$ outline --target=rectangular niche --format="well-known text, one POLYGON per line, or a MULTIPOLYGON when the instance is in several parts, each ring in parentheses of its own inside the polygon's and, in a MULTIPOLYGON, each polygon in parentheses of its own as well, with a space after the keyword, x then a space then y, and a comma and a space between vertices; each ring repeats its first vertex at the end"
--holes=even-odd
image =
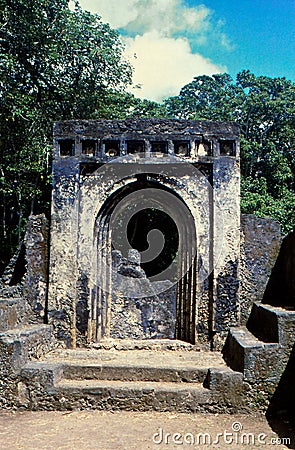
POLYGON ((86 140, 82 140, 82 154, 88 155, 91 156, 95 156, 97 148, 97 141, 93 139, 84 139, 86 140))
POLYGON ((126 143, 127 153, 130 154, 140 153, 144 153, 145 149, 145 145, 144 141, 136 140, 127 140, 126 143))
POLYGON ((166 141, 153 141, 155 142, 151 142, 151 150, 153 153, 168 154, 168 142, 166 141))
POLYGON ((174 147, 174 151, 175 155, 181 156, 185 157, 190 156, 190 141, 173 141, 174 147))
POLYGON ((196 145, 198 156, 212 156, 212 144, 211 142, 206 140, 201 140, 203 141, 196 141, 196 145))
POLYGON ((220 146, 220 155, 225 156, 236 156, 236 150, 235 141, 233 140, 222 140, 219 142, 220 146))
POLYGON ((75 154, 75 140, 71 139, 63 139, 58 141, 59 144, 59 148, 60 156, 74 156, 75 154))
POLYGON ((109 157, 115 157, 120 156, 120 140, 106 140, 104 141, 103 142, 105 155, 109 157))
POLYGON ((82 176, 83 177, 92 175, 94 172, 104 165, 103 163, 93 162, 88 162, 86 163, 81 163, 80 166, 80 176, 82 176))

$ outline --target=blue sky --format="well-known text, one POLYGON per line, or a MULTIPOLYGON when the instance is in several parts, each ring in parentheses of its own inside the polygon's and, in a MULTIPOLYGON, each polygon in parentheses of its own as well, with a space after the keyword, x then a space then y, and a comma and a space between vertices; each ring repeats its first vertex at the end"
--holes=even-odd
POLYGON ((170 95, 177 95, 181 87, 191 81, 194 76, 205 74, 209 75, 227 71, 234 79, 239 70, 248 69, 258 75, 265 75, 273 77, 285 77, 295 81, 295 0, 205 0, 201 1, 193 0, 80 0, 81 6, 89 11, 98 13, 102 18, 121 33, 123 41, 126 46, 126 56, 134 67, 134 85, 131 91, 137 96, 159 101, 170 95))
MULTIPOLYGON (((266 75, 274 77, 285 77, 295 81, 295 0, 235 0, 231 1, 223 0, 207 0, 203 3, 214 11, 214 18, 225 21, 224 28, 228 37, 236 47, 232 52, 222 52, 214 46, 206 48, 206 53, 213 61, 220 62, 226 65, 229 72, 233 75, 245 68, 250 70, 259 75, 266 75)), ((187 2, 190 6, 194 6, 200 2, 193 0, 187 2)))

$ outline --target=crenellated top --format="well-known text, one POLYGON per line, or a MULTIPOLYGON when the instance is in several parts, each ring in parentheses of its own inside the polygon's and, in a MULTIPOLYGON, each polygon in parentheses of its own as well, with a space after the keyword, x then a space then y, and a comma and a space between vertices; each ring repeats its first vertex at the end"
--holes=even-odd
POLYGON ((217 122, 174 119, 142 118, 138 119, 114 120, 74 120, 54 123, 55 158, 77 157, 81 160, 107 160, 126 155, 140 153, 140 154, 173 155, 189 159, 214 158, 221 156, 239 157, 239 136, 240 130, 239 125, 233 122, 217 122))

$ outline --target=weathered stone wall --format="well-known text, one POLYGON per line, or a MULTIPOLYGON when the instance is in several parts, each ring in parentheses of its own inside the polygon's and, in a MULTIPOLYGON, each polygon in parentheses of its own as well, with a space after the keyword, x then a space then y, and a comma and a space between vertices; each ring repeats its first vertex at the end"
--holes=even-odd
POLYGON ((0 330, 3 331, 29 324, 38 323, 44 323, 46 319, 48 276, 48 254, 49 250, 48 233, 48 221, 44 214, 36 216, 31 216, 28 221, 24 240, 6 268, 0 281, 0 330))
POLYGON ((55 342, 52 332, 52 328, 47 325, 42 324, 29 327, 22 327, 15 329, 13 328, 0 334, 0 409, 16 407, 27 406, 27 399, 24 405, 22 400, 25 396, 25 387, 20 379, 20 372, 22 368, 29 360, 41 358, 45 354, 54 348, 55 342))
POLYGON ((295 311, 295 231, 288 234, 284 239, 276 262, 274 266, 268 283, 263 298, 263 302, 275 306, 286 307, 295 311))
POLYGON ((45 324, 48 280, 47 276, 48 268, 48 222, 44 215, 30 217, 28 223, 24 242, 8 266, 0 283, 0 408, 13 408, 21 406, 27 406, 26 389, 20 378, 20 372, 22 368, 29 360, 39 358, 55 347, 55 340, 50 326, 45 324))
POLYGON ((254 215, 242 215, 241 220, 241 244, 240 279, 240 293, 241 323, 244 324, 247 322, 252 306, 255 301, 262 301, 267 284, 278 255, 282 240, 281 228, 279 223, 270 218, 260 218, 254 215))
MULTIPOLYGON (((124 258, 116 251, 113 252, 113 284, 114 288, 112 296, 110 334, 110 338, 131 339, 157 339, 168 338, 173 339, 175 335, 176 309, 176 287, 171 286, 170 282, 162 282, 161 291, 158 295, 152 295, 154 290, 151 283, 140 266, 140 253, 135 250, 131 250, 129 254, 132 258, 124 258), (142 296, 140 298, 124 296, 124 287, 123 287, 117 274, 129 277, 129 285, 134 280, 141 283, 142 296), (132 257, 134 253, 138 254, 136 260, 132 257)), ((138 288, 134 286, 135 292, 138 288)))
MULTIPOLYGON (((197 327, 196 334, 199 340, 208 340, 215 333, 224 334, 229 326, 238 323, 238 296, 236 284, 238 275, 240 214, 239 209, 239 129, 237 124, 196 121, 153 119, 136 119, 121 121, 73 121, 56 123, 54 128, 55 148, 53 171, 54 178, 52 212, 49 298, 48 316, 55 329, 56 336, 70 346, 75 344, 77 327, 81 335, 88 333, 92 319, 101 317, 101 307, 97 302, 97 273, 100 263, 97 252, 99 230, 97 218, 109 197, 139 179, 140 173, 149 173, 149 179, 166 189, 170 189, 181 198, 191 212, 195 222, 197 236, 198 268, 198 285, 195 290, 196 304, 194 321, 197 327), (166 142, 168 155, 174 157, 177 147, 176 141, 186 141, 190 150, 180 162, 185 162, 192 171, 200 168, 204 174, 203 178, 180 170, 168 160, 152 153, 153 146, 157 141, 166 142), (128 140, 139 140, 145 143, 145 158, 129 155, 129 160, 120 162, 119 178, 116 159, 107 154, 105 140, 117 140, 120 156, 126 155, 128 140), (86 139, 95 142, 92 154, 86 154, 83 148, 86 139), (225 149, 229 142, 229 154, 225 149)), ((104 318, 109 328, 110 313, 104 318)), ((107 305, 109 301, 107 296, 103 306, 107 305)))
POLYGON ((26 301, 21 297, 15 297, 13 298, 0 298, 0 332, 4 332, 12 328, 16 328, 34 322, 35 318, 30 307, 26 301))
POLYGON ((78 151, 81 155, 82 147, 79 138, 89 137, 90 138, 97 138, 117 136, 138 138, 139 135, 146 136, 153 136, 158 137, 165 134, 168 139, 173 136, 185 138, 199 134, 200 138, 202 134, 215 139, 213 152, 217 152, 217 141, 220 136, 224 139, 239 135, 240 130, 238 124, 231 122, 227 123, 221 122, 188 120, 162 119, 154 118, 142 119, 113 120, 75 120, 63 122, 57 122, 54 126, 54 134, 56 138, 70 138, 77 139, 78 151))
POLYGON ((244 386, 248 386, 246 402, 254 409, 264 411, 269 407, 269 411, 283 413, 286 406, 290 406, 290 395, 292 396, 292 387, 294 376, 294 352, 295 330, 295 312, 283 308, 255 302, 252 307, 249 319, 246 326, 231 328, 223 351, 225 360, 233 370, 243 373, 244 386))
POLYGON ((238 296, 239 284, 239 275, 238 270, 240 258, 240 168, 239 161, 233 158, 221 157, 214 162, 213 184, 214 202, 218 204, 218 210, 215 206, 214 215, 214 224, 215 230, 213 239, 214 245, 214 307, 213 314, 214 326, 213 331, 217 333, 215 336, 215 348, 221 348, 229 328, 239 324, 239 300, 238 296))
POLYGON ((48 278, 48 254, 49 250, 48 221, 44 214, 36 216, 31 216, 28 222, 24 242, 25 246, 26 272, 23 284, 23 291, 24 299, 27 301, 36 317, 43 323, 46 319, 47 300, 48 278))
POLYGON ((49 323, 53 324, 57 338, 65 342, 67 346, 73 345, 76 338, 76 295, 77 273, 77 258, 78 254, 77 243, 78 215, 78 204, 75 200, 79 189, 79 164, 76 158, 69 157, 66 161, 58 161, 54 163, 53 178, 53 191, 51 221, 50 240, 50 266, 48 300, 48 317, 49 323))

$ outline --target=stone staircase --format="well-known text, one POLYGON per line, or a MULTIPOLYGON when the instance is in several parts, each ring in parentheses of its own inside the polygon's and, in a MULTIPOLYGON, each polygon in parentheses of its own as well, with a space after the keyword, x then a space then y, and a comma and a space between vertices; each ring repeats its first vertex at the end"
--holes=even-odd
POLYGON ((177 341, 158 341, 154 342, 138 341, 130 346, 121 340, 111 348, 100 348, 69 350, 58 350, 50 353, 40 361, 30 362, 25 365, 21 372, 23 399, 23 406, 33 409, 53 409, 62 410, 85 409, 129 410, 144 411, 215 412, 242 410, 243 375, 228 368, 219 352, 209 352, 198 350, 193 346, 177 341))
POLYGON ((22 367, 30 360, 40 358, 53 348, 54 341, 51 326, 40 323, 30 323, 32 316, 28 310, 26 303, 22 298, 0 298, 0 407, 4 408, 18 405, 19 390, 21 389, 21 385, 19 381, 19 373, 22 367))
POLYGON ((51 326, 30 322, 23 299, 0 299, 0 404, 1 408, 22 407, 30 409, 67 410, 81 409, 198 412, 240 412, 252 409, 265 410, 275 392, 289 360, 295 342, 295 311, 254 302, 247 327, 236 327, 231 329, 222 352, 210 352, 198 346, 175 340, 105 340, 89 348, 71 349, 56 349, 51 326))
POLYGON ((42 323, 34 322, 32 316, 29 311, 26 302, 21 298, 0 298, 0 339, 1 355, 4 353, 13 368, 17 369, 23 366, 29 359, 41 357, 53 348, 53 342, 52 327, 42 323))
POLYGON ((295 311, 284 308, 275 307, 257 302, 254 302, 249 319, 246 327, 239 327, 231 328, 223 350, 224 359, 233 370, 242 373, 245 386, 247 386, 247 396, 249 405, 259 409, 265 409, 274 394, 288 363, 295 341, 295 311))

